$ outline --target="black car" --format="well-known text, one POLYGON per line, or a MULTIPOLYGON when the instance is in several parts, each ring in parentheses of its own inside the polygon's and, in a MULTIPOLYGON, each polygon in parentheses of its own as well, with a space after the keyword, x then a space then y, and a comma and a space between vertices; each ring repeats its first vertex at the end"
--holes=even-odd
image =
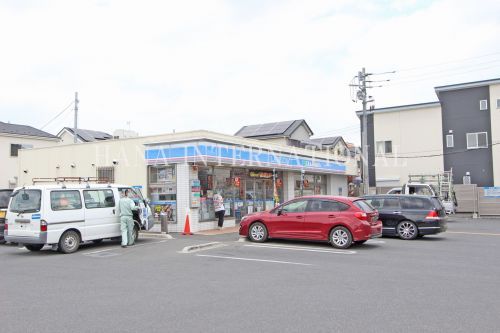
POLYGON ((4 242, 4 236, 5 220, 5 216, 8 206, 9 200, 13 190, 9 189, 0 189, 0 242, 4 242))
POLYGON ((401 239, 410 240, 427 235, 435 234, 446 231, 447 227, 445 210, 440 201, 437 197, 413 195, 369 195, 364 197, 371 205, 379 211, 379 218, 382 222, 383 226, 383 236, 399 236, 401 239))

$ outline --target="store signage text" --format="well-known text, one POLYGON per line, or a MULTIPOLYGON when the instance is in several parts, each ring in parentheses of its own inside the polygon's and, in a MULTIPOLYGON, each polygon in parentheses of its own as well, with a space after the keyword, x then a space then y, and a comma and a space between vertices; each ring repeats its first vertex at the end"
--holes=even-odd
POLYGON ((284 153, 280 153, 256 149, 206 143, 201 143, 197 144, 189 144, 181 146, 176 146, 153 148, 146 149, 145 154, 145 158, 148 164, 168 163, 213 162, 221 164, 230 164, 234 166, 279 167, 289 169, 333 172, 336 173, 346 173, 346 166, 341 163, 327 160, 322 158, 306 157, 284 153))

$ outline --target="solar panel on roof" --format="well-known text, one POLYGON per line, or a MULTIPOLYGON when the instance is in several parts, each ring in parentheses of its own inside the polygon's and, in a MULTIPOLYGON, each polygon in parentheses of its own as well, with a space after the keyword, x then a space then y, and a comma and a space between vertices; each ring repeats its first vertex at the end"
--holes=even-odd
POLYGON ((282 134, 292 125, 294 121, 285 121, 283 122, 270 123, 262 124, 252 125, 244 127, 237 135, 245 137, 256 136, 277 135, 282 134))

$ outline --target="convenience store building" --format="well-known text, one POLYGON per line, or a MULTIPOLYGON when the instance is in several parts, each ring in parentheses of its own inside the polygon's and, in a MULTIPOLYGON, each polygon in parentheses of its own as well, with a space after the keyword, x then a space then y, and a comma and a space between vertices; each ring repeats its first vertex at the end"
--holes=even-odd
POLYGON ((355 159, 350 156, 339 156, 329 152, 295 147, 207 131, 193 131, 188 132, 66 145, 19 151, 19 184, 31 184, 33 178, 78 177, 97 177, 121 184, 131 185, 141 189, 143 194, 148 197, 157 219, 165 218, 170 222, 169 231, 182 231, 186 214, 190 216, 192 232, 213 229, 216 225, 212 197, 218 192, 224 197, 226 209, 225 226, 235 225, 241 217, 249 213, 271 209, 278 203, 304 195, 320 194, 347 195, 348 176, 356 176, 357 166, 355 159))

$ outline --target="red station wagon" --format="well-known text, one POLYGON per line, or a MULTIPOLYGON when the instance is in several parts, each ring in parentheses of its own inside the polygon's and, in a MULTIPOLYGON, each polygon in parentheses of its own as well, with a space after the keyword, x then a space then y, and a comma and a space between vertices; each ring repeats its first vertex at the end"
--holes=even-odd
POLYGON ((241 221, 239 234, 246 237, 255 242, 263 242, 270 238, 311 240, 318 241, 329 241, 334 248, 345 249, 351 246, 353 242, 360 244, 371 238, 382 237, 382 222, 378 220, 378 212, 371 205, 361 198, 331 196, 305 196, 288 201, 269 211, 246 215, 241 221))

